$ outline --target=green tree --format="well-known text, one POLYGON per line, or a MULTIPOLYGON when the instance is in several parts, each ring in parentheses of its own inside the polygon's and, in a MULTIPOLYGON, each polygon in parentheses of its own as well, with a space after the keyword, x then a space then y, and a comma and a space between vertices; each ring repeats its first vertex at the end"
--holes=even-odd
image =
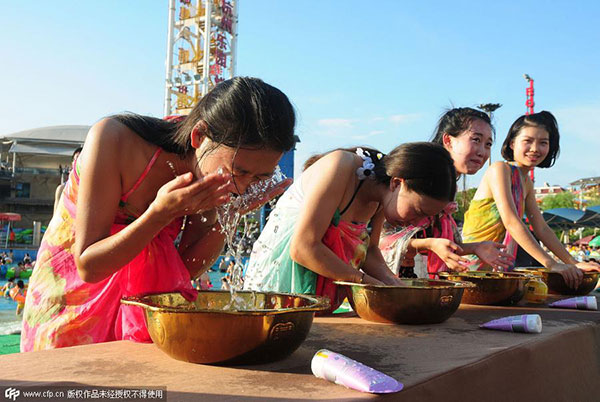
POLYGON ((574 203, 574 194, 570 192, 565 191, 557 194, 547 196, 543 198, 539 208, 542 210, 547 210, 557 208, 573 208, 575 204, 574 203))
POLYGON ((458 207, 457 211, 453 215, 456 221, 464 221, 464 213, 468 210, 470 203, 473 198, 477 188, 472 188, 465 191, 461 191, 457 193, 456 200, 458 207))

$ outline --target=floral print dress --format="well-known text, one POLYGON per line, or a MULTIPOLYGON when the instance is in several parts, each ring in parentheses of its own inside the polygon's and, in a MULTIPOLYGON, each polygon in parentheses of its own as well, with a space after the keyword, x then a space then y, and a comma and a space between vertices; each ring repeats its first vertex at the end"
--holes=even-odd
MULTIPOLYGON (((140 307, 121 305, 121 297, 151 293, 180 291, 186 298, 193 300, 196 294, 191 285, 190 276, 173 242, 180 230, 181 220, 177 219, 165 228, 131 261, 109 277, 97 283, 86 283, 79 276, 72 251, 76 236, 75 224, 77 199, 79 187, 79 162, 76 160, 55 213, 42 240, 34 270, 30 280, 25 306, 21 339, 21 351, 23 352, 126 339, 142 342, 151 342, 145 323, 144 312, 140 307)), ((119 232, 136 218, 127 202, 128 197, 136 190, 148 173, 161 152, 159 147, 132 189, 125 193, 120 200, 119 210, 111 229, 111 234, 119 232)))

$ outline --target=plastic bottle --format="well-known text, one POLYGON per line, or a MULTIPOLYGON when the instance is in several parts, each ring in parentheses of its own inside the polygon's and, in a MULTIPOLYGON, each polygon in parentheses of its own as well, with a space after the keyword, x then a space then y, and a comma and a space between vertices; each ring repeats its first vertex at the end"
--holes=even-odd
POLYGON ((588 310, 598 310, 596 296, 580 296, 561 300, 554 302, 549 305, 550 307, 565 308, 577 309, 588 310))
POLYGON ((532 303, 540 304, 545 302, 547 298, 548 292, 548 286, 544 283, 542 279, 537 277, 532 279, 527 282, 526 287, 525 298, 527 302, 532 303))
POLYGON ((372 393, 391 393, 400 391, 404 385, 391 377, 363 364, 337 353, 324 349, 320 349, 314 356, 311 362, 311 367, 312 371, 315 376, 358 391, 372 393))
POLYGON ((534 333, 541 333, 542 329, 542 324, 541 317, 537 314, 528 314, 526 315, 521 315, 505 317, 487 322, 480 325, 480 328, 515 332, 534 333))

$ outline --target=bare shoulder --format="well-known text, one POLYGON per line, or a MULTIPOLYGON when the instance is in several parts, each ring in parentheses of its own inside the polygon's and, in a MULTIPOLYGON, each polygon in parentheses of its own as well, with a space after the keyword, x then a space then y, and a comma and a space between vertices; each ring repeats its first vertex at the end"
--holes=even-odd
POLYGON ((510 169, 509 165, 505 162, 501 161, 493 162, 486 172, 484 176, 489 176, 493 180, 500 180, 504 177, 510 176, 510 169))
POLYGON ((102 143, 102 145, 111 146, 119 146, 128 145, 136 140, 139 136, 125 125, 112 118, 108 117, 101 120, 94 124, 90 129, 86 138, 86 142, 97 143, 102 143))
POLYGON ((328 170, 330 169, 340 176, 346 176, 354 173, 359 162, 360 157, 351 152, 343 150, 337 150, 327 154, 314 164, 316 169, 314 169, 322 172, 324 168, 328 170))
POLYGON ((509 166, 506 162, 500 161, 495 161, 497 162, 493 162, 488 170, 497 174, 501 174, 509 171, 510 170, 509 166))
POLYGON ((113 118, 108 117, 101 120, 93 125, 88 133, 80 158, 83 163, 87 160, 95 160, 112 163, 116 163, 121 167, 133 166, 139 163, 145 164, 148 158, 156 147, 147 142, 136 133, 125 125, 113 118))
POLYGON ((318 160, 303 173, 303 187, 307 195, 308 193, 322 194, 327 193, 329 197, 333 199, 342 198, 345 193, 347 185, 352 182, 352 178, 356 171, 359 162, 356 158, 361 159, 351 152, 340 150, 336 150, 325 155, 318 160))

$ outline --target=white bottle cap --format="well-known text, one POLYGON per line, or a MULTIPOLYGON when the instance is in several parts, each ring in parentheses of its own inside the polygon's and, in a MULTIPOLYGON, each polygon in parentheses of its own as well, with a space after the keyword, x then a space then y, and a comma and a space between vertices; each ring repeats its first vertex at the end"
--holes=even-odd
POLYGON ((597 301, 596 297, 594 296, 587 296, 586 299, 587 309, 590 310, 598 310, 597 301))
POLYGON ((532 333, 541 333, 542 331, 542 321, 540 315, 536 314, 528 314, 526 320, 527 332, 532 333))
MULTIPOLYGON (((313 373, 316 377, 322 378, 326 378, 324 370, 324 365, 326 360, 328 356, 331 352, 325 349, 321 349, 314 355, 311 364, 311 369, 313 373)), ((332 380, 335 381, 335 379, 332 380)))

